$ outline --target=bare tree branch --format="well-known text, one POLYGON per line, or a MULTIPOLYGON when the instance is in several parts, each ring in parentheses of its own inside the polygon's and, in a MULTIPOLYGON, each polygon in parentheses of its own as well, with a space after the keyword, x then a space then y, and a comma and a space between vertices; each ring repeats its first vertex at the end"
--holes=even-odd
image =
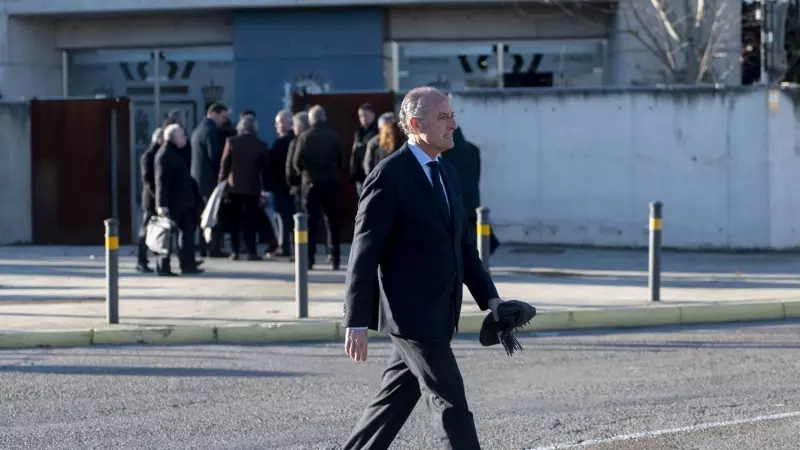
MULTIPOLYGON (((728 45, 736 30, 738 14, 732 14, 725 0, 620 0, 615 7, 607 8, 601 13, 606 17, 616 15, 623 28, 621 32, 631 37, 648 54, 655 58, 660 68, 638 67, 644 76, 647 72, 658 74, 659 82, 674 83, 702 83, 723 81, 740 66, 737 58, 731 58, 728 45), (722 58, 729 60, 729 65, 721 64, 722 58)), ((583 24, 592 24, 607 31, 607 26, 586 14, 586 8, 567 6, 559 0, 547 0, 548 4, 558 7, 561 13, 583 24)), ((519 13, 528 15, 521 6, 519 0, 512 2, 519 13)), ((592 1, 581 4, 593 6, 592 1)))

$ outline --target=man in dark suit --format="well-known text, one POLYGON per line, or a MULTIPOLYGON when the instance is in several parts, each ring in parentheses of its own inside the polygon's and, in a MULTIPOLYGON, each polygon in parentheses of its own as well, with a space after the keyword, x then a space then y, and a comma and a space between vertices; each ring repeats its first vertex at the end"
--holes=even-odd
POLYGON ((315 262, 316 245, 319 232, 319 224, 323 215, 327 226, 327 240, 330 249, 333 269, 338 270, 340 266, 340 218, 339 175, 342 164, 341 144, 338 135, 326 125, 327 117, 324 109, 319 105, 314 105, 308 113, 310 128, 297 137, 293 157, 294 168, 301 174, 303 205, 308 218, 308 233, 309 237, 308 248, 309 269, 313 269, 315 262))
POLYGON ((148 249, 146 243, 147 226, 152 216, 156 215, 156 210, 155 193, 156 189, 155 182, 155 157, 157 153, 164 144, 163 133, 163 128, 157 128, 154 132, 151 139, 151 145, 142 155, 140 159, 140 169, 142 185, 141 201, 142 217, 142 222, 139 230, 137 252, 137 260, 136 271, 142 273, 151 273, 154 271, 149 267, 148 254, 148 249))
POLYGON ((411 90, 402 101, 399 122, 410 140, 403 147, 379 163, 366 179, 360 199, 347 273, 343 324, 347 329, 344 349, 354 361, 365 361, 367 356, 367 328, 388 333, 395 346, 384 374, 381 389, 368 406, 343 449, 387 449, 422 396, 444 448, 454 450, 476 450, 480 448, 472 414, 468 408, 463 381, 450 344, 458 327, 462 298, 462 285, 466 284, 481 310, 491 309, 495 314, 501 301, 490 276, 483 267, 467 229, 467 217, 456 171, 438 155, 452 146, 456 123, 447 96, 432 88, 424 87, 411 90))
MULTIPOLYGON (((155 156, 155 188, 156 210, 159 215, 168 217, 176 224, 179 234, 179 262, 182 275, 198 274, 203 271, 197 268, 194 252, 194 231, 196 227, 196 207, 195 185, 183 158, 180 153, 180 149, 186 145, 186 136, 179 124, 171 124, 164 129, 164 135, 165 143, 155 156)), ((174 276, 170 269, 170 255, 168 254, 159 261, 157 268, 158 274, 164 276, 174 276)))
POLYGON ((258 138, 258 124, 254 116, 248 115, 241 118, 237 126, 238 136, 231 137, 227 140, 222 158, 219 182, 227 182, 227 194, 230 201, 233 225, 231 229, 232 254, 230 259, 239 260, 240 236, 243 236, 248 260, 253 261, 261 259, 256 252, 256 218, 262 196, 269 189, 268 184, 270 180, 268 146, 258 138))
MULTIPOLYGON (((462 129, 458 127, 453 134, 454 142, 454 147, 443 153, 442 157, 455 168, 461 181, 464 205, 468 216, 470 231, 477 243, 477 208, 481 206, 480 195, 481 160, 479 148, 465 139, 462 129)), ((490 231, 490 254, 494 253, 500 244, 493 230, 490 231)))
POLYGON ((275 118, 275 126, 278 137, 274 141, 270 150, 270 174, 273 190, 273 199, 275 210, 277 214, 278 229, 276 233, 279 247, 273 256, 291 256, 291 238, 293 227, 293 215, 295 211, 294 202, 290 193, 290 188, 285 175, 290 143, 296 138, 292 128, 292 113, 288 110, 280 110, 275 118))
MULTIPOLYGON (((206 117, 194 131, 191 137, 191 176, 196 182, 204 205, 216 187, 224 145, 220 135, 220 128, 228 119, 228 108, 221 104, 215 103, 209 106, 206 117)), ((216 227, 212 233, 210 250, 204 251, 210 257, 223 257, 228 256, 221 250, 222 244, 221 227, 216 227)))

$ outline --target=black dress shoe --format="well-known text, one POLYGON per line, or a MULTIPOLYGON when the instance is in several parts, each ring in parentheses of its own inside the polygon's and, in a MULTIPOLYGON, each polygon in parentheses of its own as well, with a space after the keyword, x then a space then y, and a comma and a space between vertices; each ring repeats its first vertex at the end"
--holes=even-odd
POLYGON ((184 270, 181 271, 181 275, 196 275, 204 273, 204 269, 195 268, 194 269, 184 270))
POLYGON ((171 271, 158 271, 157 274, 158 276, 171 277, 176 277, 179 275, 171 271))
POLYGON ((155 271, 147 265, 145 264, 137 264, 136 269, 137 272, 142 273, 152 273, 155 271))

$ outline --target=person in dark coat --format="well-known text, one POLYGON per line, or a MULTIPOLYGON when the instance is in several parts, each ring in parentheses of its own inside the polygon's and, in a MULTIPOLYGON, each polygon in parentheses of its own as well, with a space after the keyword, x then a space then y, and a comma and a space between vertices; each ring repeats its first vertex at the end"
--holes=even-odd
MULTIPOLYGON (((192 153, 191 162, 191 176, 196 181, 203 204, 203 208, 212 192, 216 188, 220 167, 224 143, 221 139, 220 129, 228 118, 228 108, 221 104, 213 103, 207 110, 206 118, 192 133, 190 145, 192 153)), ((211 237, 210 249, 204 248, 203 253, 210 257, 224 257, 229 256, 222 251, 222 227, 215 227, 211 237)), ((201 245, 206 248, 205 243, 201 239, 201 245)))
POLYGON ((258 138, 258 125, 254 116, 243 116, 237 127, 238 135, 227 139, 222 159, 221 168, 218 181, 227 183, 226 193, 231 205, 231 226, 232 259, 239 259, 240 237, 243 237, 247 253, 247 259, 252 261, 261 259, 256 252, 256 216, 261 205, 262 196, 270 189, 269 156, 267 145, 258 138))
MULTIPOLYGON (((176 226, 179 234, 178 249, 179 262, 182 275, 198 274, 203 271, 197 267, 194 252, 194 232, 197 226, 196 217, 195 187, 190 172, 180 154, 179 150, 186 145, 186 137, 182 128, 177 124, 172 124, 164 130, 165 143, 155 156, 155 187, 156 211, 160 216, 169 217, 176 226)), ((162 276, 175 276, 170 267, 170 254, 161 258, 157 266, 157 273, 162 276)))
POLYGON ((363 183, 366 177, 364 170, 364 159, 366 152, 367 144, 372 138, 378 134, 378 126, 375 120, 375 112, 370 104, 366 103, 360 106, 358 110, 358 114, 360 125, 354 136, 350 160, 350 181, 356 185, 357 194, 360 195, 363 183))
MULTIPOLYGON (((165 120, 161 128, 164 129, 168 126, 174 123, 179 124, 188 137, 189 133, 187 123, 187 119, 183 110, 175 108, 169 111, 165 120)), ((191 145, 187 141, 187 145, 178 151, 184 160, 187 166, 191 169, 191 145)))
POLYGON ((455 170, 439 154, 453 146, 452 134, 457 125, 447 95, 429 87, 412 89, 402 101, 399 121, 409 139, 407 144, 384 160, 367 177, 359 203, 346 277, 343 326, 346 330, 345 351, 353 361, 366 361, 368 353, 368 328, 388 334, 393 348, 379 391, 368 404, 342 450, 388 449, 419 401, 427 407, 430 424, 435 427, 439 447, 452 450, 481 450, 474 419, 467 401, 463 379, 450 343, 457 332, 462 304, 463 285, 467 287, 481 310, 491 309, 495 316, 502 302, 489 273, 484 268, 474 244, 469 240, 467 216, 460 198, 462 194, 455 170))
MULTIPOLYGON (((259 207, 256 212, 255 218, 255 222, 257 241, 258 244, 267 244, 267 255, 271 254, 277 246, 276 232, 275 231, 271 221, 267 215, 265 208, 259 207)), ((239 114, 240 123, 245 117, 251 117, 256 120, 256 113, 252 110, 246 109, 239 114)), ((237 129, 234 134, 235 135, 240 134, 237 129)), ((230 208, 225 208, 226 212, 230 208)), ((232 227, 228 227, 229 231, 232 227)))
POLYGON ((379 119, 379 134, 371 139, 367 145, 367 149, 364 160, 364 171, 367 175, 376 167, 378 163, 401 147, 406 138, 402 130, 398 125, 395 117, 393 113, 384 113, 379 119))
POLYGON ((339 136, 326 125, 326 115, 322 106, 316 105, 309 110, 308 116, 311 127, 298 136, 293 156, 294 169, 302 176, 302 193, 304 210, 308 216, 309 254, 309 269, 313 269, 315 262, 316 245, 320 220, 324 216, 333 269, 338 270, 340 266, 340 217, 339 174, 342 167, 342 155, 339 136))
POLYGON ((275 126, 278 137, 274 141, 271 147, 269 160, 270 168, 270 178, 274 205, 277 216, 278 228, 277 233, 278 249, 273 256, 291 256, 291 238, 293 227, 293 215, 295 211, 295 205, 290 192, 290 186, 287 181, 286 170, 290 143, 296 138, 292 128, 292 113, 288 110, 282 110, 275 116, 275 126))
MULTIPOLYGON (((462 198, 468 217, 473 242, 477 243, 477 208, 481 207, 480 194, 481 160, 479 148, 465 139, 462 129, 458 127, 453 134, 454 147, 443 153, 442 157, 454 167, 458 173, 462 186, 462 198)), ((494 253, 500 244, 492 229, 490 236, 490 252, 494 253)))
POLYGON ((300 211, 301 181, 301 176, 294 166, 294 157, 297 141, 297 137, 310 128, 308 114, 305 110, 292 115, 292 130, 295 137, 290 141, 287 152, 287 157, 285 171, 286 182, 289 187, 291 196, 295 197, 296 205, 296 209, 300 211))
MULTIPOLYGON (((293 162, 297 139, 303 132, 310 128, 308 114, 305 110, 295 114, 292 118, 292 127, 295 138, 290 142, 287 154, 286 169, 286 178, 295 211, 303 211, 302 200, 302 181, 300 173, 294 167, 293 162)), ((332 261, 330 249, 327 239, 323 239, 328 257, 328 262, 332 261)), ((317 226, 321 231, 325 226, 317 226)))
POLYGON ((157 153, 164 144, 163 133, 163 128, 157 128, 154 132, 151 139, 151 145, 142 155, 140 159, 140 170, 142 182, 141 204, 142 210, 142 222, 139 230, 137 252, 137 261, 136 270, 141 273, 152 273, 153 271, 149 266, 148 249, 146 244, 147 226, 152 216, 156 215, 155 188, 155 157, 157 153))

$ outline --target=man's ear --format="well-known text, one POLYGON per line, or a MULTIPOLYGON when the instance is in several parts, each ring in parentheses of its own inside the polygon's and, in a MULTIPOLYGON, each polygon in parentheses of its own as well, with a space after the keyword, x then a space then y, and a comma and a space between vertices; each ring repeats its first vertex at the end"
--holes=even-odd
POLYGON ((418 118, 412 116, 409 120, 409 127, 412 131, 416 132, 420 132, 421 122, 418 118))

